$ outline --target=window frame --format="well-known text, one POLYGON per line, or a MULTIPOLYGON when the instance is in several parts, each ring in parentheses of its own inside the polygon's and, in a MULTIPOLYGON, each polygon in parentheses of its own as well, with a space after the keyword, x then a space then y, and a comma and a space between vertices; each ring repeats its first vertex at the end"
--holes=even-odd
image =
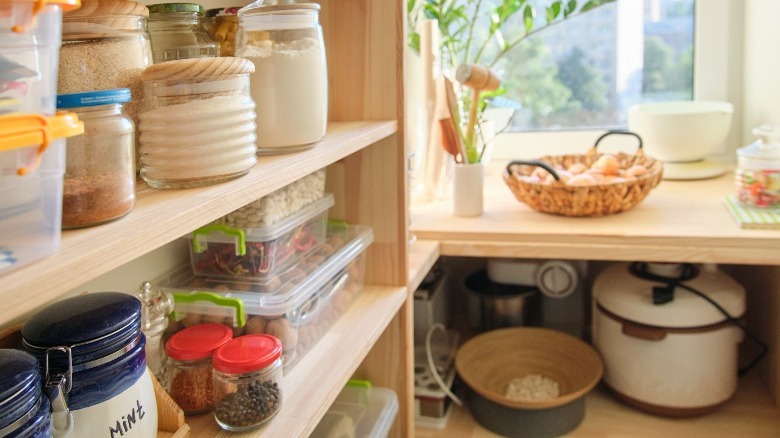
MULTIPOLYGON (((725 162, 734 162, 736 149, 740 139, 741 125, 742 44, 744 8, 744 2, 740 0, 695 0, 694 11, 694 88, 693 92, 695 100, 725 100, 734 104, 733 124, 728 140, 715 151, 710 158, 725 162)), ((535 158, 541 155, 552 155, 570 153, 582 153, 604 130, 569 130, 562 131, 508 132, 502 133, 495 137, 490 155, 492 159, 526 159, 535 158)), ((617 0, 620 2, 637 0, 617 0)))

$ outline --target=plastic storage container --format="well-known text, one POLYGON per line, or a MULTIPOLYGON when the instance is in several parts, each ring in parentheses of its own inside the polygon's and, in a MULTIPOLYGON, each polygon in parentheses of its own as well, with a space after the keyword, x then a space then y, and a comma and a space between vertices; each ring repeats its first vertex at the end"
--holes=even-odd
POLYGON ((5 382, 0 389, 0 434, 4 437, 45 438, 52 436, 49 399, 42 393, 42 384, 37 359, 28 353, 19 350, 9 349, 0 349, 0 381, 5 382))
POLYGON ((52 424, 55 429, 63 430, 69 422, 73 431, 57 435, 71 437, 116 436, 146 438, 157 434, 157 415, 155 394, 151 377, 145 361, 145 338, 141 331, 141 303, 131 295, 115 292, 96 292, 65 299, 43 308, 27 320, 22 327, 23 348, 38 359, 52 405, 52 424))
POLYGON ((168 358, 168 391, 172 398, 186 414, 196 414, 211 411, 213 404, 213 367, 212 356, 215 351, 234 337, 232 330, 223 324, 211 323, 204 323, 191 326, 172 335, 168 340, 165 347, 168 358))
POLYGON ((161 3, 147 6, 149 10, 148 29, 150 36, 154 64, 166 61, 204 57, 213 57, 220 56, 219 46, 203 26, 204 9, 201 5, 192 3, 161 3))
POLYGON ((249 94, 249 74, 254 71, 254 65, 246 59, 230 57, 216 57, 178 60, 153 65, 143 72, 144 92, 144 109, 139 118, 141 165, 140 174, 149 185, 156 188, 181 188, 203 186, 236 178, 249 172, 256 162, 255 125, 255 104, 249 94))
POLYGON ((325 195, 325 186, 326 174, 325 169, 320 169, 240 208, 220 218, 217 222, 234 227, 251 228, 270 226, 288 217, 321 198, 325 195))
POLYGON ((8 272, 54 252, 60 245, 63 183, 65 168, 65 138, 83 133, 84 127, 75 114, 64 113, 56 116, 46 117, 35 114, 11 114, 0 116, 0 274, 8 272))
POLYGON ((322 31, 318 19, 320 6, 316 3, 293 1, 259 0, 238 11, 239 25, 236 37, 236 54, 247 58, 255 63, 256 69, 251 78, 251 95, 262 111, 258 112, 257 137, 258 152, 262 154, 283 153, 309 147, 324 137, 327 125, 328 88, 326 57, 322 31))
POLYGON ((235 42, 238 25, 237 11, 243 6, 233 6, 235 7, 217 8, 207 10, 203 22, 203 26, 208 32, 219 44, 221 56, 234 56, 235 52, 235 42))
POLYGON ((191 237, 190 253, 193 272, 197 275, 218 278, 232 279, 243 278, 271 287, 285 269, 296 263, 325 241, 327 226, 328 211, 334 204, 334 197, 329 194, 274 225, 254 228, 235 228, 219 224, 214 224, 197 229, 191 237))
POLYGON ((219 426, 226 430, 239 432, 258 428, 275 416, 282 406, 282 345, 279 339, 270 335, 256 334, 240 336, 228 342, 216 351, 213 358, 214 368, 214 416, 219 426))
POLYGON ((373 240, 373 233, 370 227, 360 226, 335 226, 329 228, 327 242, 294 266, 276 287, 259 293, 252 290, 258 288, 252 283, 193 276, 189 266, 158 279, 159 288, 173 294, 175 302, 175 319, 170 323, 173 331, 205 321, 220 321, 234 328, 236 335, 263 333, 274 335, 282 341, 285 371, 289 370, 321 337, 346 310, 363 287, 365 266, 365 250, 373 240), (206 291, 235 303, 231 307, 216 305, 210 298, 185 300, 181 298, 206 291))
POLYGON ((62 12, 78 8, 80 4, 79 0, 0 0, 0 7, 3 11, 0 17, 0 115, 14 112, 53 115, 55 111, 59 51, 61 43, 62 12))
POLYGON ((780 127, 764 125, 753 129, 753 134, 759 139, 755 142, 737 150, 738 164, 735 174, 737 190, 737 197, 740 203, 754 207, 780 207, 780 127))
POLYGON ((64 180, 62 221, 62 228, 78 228, 102 224, 122 217, 131 212, 135 204, 135 130, 133 121, 122 107, 132 99, 127 88, 58 95, 57 108, 73 111, 84 124, 85 134, 67 139, 66 168, 64 180))
POLYGON ((342 390, 335 401, 312 433, 311 438, 345 437, 366 438, 382 438, 387 437, 399 408, 397 396, 394 391, 386 388, 373 387, 367 382, 360 382, 350 381, 342 390))

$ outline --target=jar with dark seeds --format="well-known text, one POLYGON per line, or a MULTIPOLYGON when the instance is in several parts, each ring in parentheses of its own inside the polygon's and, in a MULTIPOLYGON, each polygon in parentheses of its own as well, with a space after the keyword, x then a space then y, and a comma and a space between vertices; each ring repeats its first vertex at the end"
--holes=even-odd
POLYGON ((282 406, 281 378, 283 373, 282 358, 282 343, 278 338, 265 334, 251 334, 235 338, 216 351, 213 356, 214 368, 214 406, 213 411, 215 419, 222 428, 229 431, 244 431, 260 427, 274 417, 282 406))

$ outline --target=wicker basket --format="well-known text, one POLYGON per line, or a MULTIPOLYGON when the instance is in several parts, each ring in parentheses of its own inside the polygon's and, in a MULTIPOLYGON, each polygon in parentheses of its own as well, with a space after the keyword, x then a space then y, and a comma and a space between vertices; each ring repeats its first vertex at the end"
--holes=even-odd
POLYGON ((505 181, 517 199, 535 210, 546 213, 566 216, 579 217, 587 216, 594 217, 617 213, 631 209, 644 199, 661 180, 663 167, 661 161, 645 156, 643 152, 641 138, 632 132, 622 131, 609 131, 600 137, 586 154, 574 155, 544 156, 538 160, 524 161, 513 161, 508 164, 503 176, 505 181), (618 153, 614 154, 623 170, 636 165, 646 168, 646 174, 618 179, 612 182, 580 186, 567 185, 559 176, 555 169, 568 168, 575 163, 580 163, 589 168, 603 155, 596 150, 601 139, 614 134, 628 134, 638 139, 639 147, 635 154, 618 153), (554 181, 550 182, 536 179, 531 177, 539 166, 554 176, 554 181))

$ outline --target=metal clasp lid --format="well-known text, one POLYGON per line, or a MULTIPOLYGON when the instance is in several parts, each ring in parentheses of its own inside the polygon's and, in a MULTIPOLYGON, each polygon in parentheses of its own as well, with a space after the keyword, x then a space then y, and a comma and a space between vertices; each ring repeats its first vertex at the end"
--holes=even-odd
POLYGON ((47 349, 45 355, 45 386, 46 394, 51 403, 52 431, 55 437, 66 435, 73 431, 74 423, 73 417, 68 407, 67 397, 72 388, 73 371, 71 347, 63 346, 52 347, 47 349), (63 373, 50 374, 49 363, 49 355, 53 352, 61 352, 67 354, 67 371, 63 373))

